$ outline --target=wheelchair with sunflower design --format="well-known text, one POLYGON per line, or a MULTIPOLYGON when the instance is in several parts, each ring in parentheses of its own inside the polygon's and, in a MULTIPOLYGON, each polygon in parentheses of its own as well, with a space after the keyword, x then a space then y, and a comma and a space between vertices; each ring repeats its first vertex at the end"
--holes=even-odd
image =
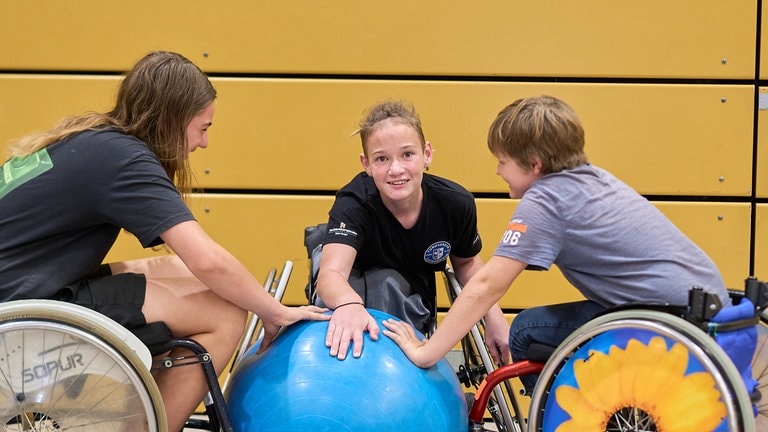
MULTIPOLYGON (((161 396, 151 372, 158 369, 200 364, 210 391, 203 402, 205 412, 190 418, 185 427, 214 431, 232 431, 222 391, 210 356, 203 346, 191 339, 175 339, 153 346, 104 315, 82 306, 55 300, 18 300, 0 304, 0 431, 76 431, 80 432, 125 431, 168 432, 167 421, 161 396), (177 357, 156 356, 176 348, 185 349, 189 354, 177 357)), ((293 264, 287 260, 279 276, 274 268, 269 271, 264 287, 276 298, 282 298, 293 264)), ((241 344, 232 361, 233 369, 242 354, 262 332, 260 318, 250 313, 241 344)))
POLYGON ((556 348, 534 346, 541 356, 501 367, 489 373, 480 385, 469 413, 471 431, 484 431, 483 413, 498 386, 520 376, 538 374, 539 378, 532 392, 527 420, 516 404, 514 421, 501 426, 498 430, 537 431, 719 431, 746 432, 768 430, 768 405, 760 393, 768 390, 768 288, 767 284, 749 277, 744 292, 731 292, 735 306, 720 310, 711 296, 699 290, 692 290, 689 305, 683 308, 657 307, 614 310, 590 321, 575 332, 556 348))

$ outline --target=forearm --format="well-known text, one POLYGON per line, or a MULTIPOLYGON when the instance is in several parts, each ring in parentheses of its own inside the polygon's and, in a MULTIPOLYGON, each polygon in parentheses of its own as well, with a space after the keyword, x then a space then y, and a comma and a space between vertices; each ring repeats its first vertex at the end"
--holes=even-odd
POLYGON ((498 323, 505 319, 501 310, 498 305, 498 301, 525 265, 510 260, 502 259, 491 259, 483 268, 476 272, 453 304, 435 332, 426 343, 424 360, 432 364, 436 363, 452 349, 471 329, 484 316, 498 323))
POLYGON ((453 304, 447 314, 438 326, 435 332, 427 341, 424 347, 422 360, 419 366, 428 367, 435 364, 449 353, 483 316, 484 311, 491 307, 494 302, 481 296, 473 295, 471 291, 465 289, 453 304))
MULTIPOLYGON (((484 265, 482 260, 477 256, 470 259, 462 259, 452 258, 452 263, 454 263, 454 272, 458 281, 460 282, 462 286, 466 286, 474 275, 480 271, 484 265)), ((486 323, 502 323, 506 321, 502 311, 498 303, 495 303, 484 316, 486 323)))
POLYGON ((221 297, 242 308, 251 311, 267 321, 276 325, 281 325, 285 322, 287 308, 275 300, 253 276, 243 264, 229 252, 209 237, 202 229, 196 221, 188 221, 177 225, 166 231, 161 237, 184 263, 191 273, 207 287, 221 297))
POLYGON ((363 302, 362 298, 349 284, 348 279, 338 271, 331 269, 323 269, 318 273, 317 288, 317 294, 326 306, 333 309, 342 304, 354 302, 363 302))
POLYGON ((259 281, 255 279, 245 266, 226 250, 217 245, 208 250, 212 252, 203 262, 193 262, 188 264, 191 272, 204 284, 221 297, 232 303, 252 312, 267 321, 277 324, 282 323, 282 316, 284 307, 267 292, 259 281))

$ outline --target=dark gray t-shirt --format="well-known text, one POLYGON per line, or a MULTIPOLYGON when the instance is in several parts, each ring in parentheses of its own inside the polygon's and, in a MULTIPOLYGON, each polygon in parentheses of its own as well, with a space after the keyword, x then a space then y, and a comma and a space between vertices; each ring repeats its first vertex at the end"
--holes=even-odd
POLYGON ((194 218, 156 156, 140 140, 113 130, 102 130, 79 133, 23 159, 13 159, 2 165, 0 188, 0 301, 28 298, 49 298, 64 286, 88 276, 99 266, 119 234, 120 229, 125 229, 135 235, 144 247, 162 243, 159 235, 177 224, 194 218))
POLYGON ((567 280, 587 298, 607 307, 630 303, 664 303, 682 305, 688 304, 688 292, 694 285, 717 293, 724 305, 730 304, 726 288, 718 269, 712 260, 646 199, 605 170, 589 165, 582 166, 547 175, 535 181, 521 199, 494 255, 516 259, 534 268, 549 269, 552 264, 556 264, 567 280))

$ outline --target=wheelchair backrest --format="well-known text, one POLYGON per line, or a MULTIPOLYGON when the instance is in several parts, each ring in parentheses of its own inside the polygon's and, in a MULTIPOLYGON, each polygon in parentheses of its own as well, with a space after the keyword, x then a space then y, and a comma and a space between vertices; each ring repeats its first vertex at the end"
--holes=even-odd
POLYGON ((319 269, 322 246, 322 241, 327 230, 327 224, 324 223, 313 226, 305 227, 304 238, 304 245, 306 249, 310 265, 308 283, 304 290, 309 304, 313 304, 316 296, 315 288, 316 286, 316 279, 319 269))

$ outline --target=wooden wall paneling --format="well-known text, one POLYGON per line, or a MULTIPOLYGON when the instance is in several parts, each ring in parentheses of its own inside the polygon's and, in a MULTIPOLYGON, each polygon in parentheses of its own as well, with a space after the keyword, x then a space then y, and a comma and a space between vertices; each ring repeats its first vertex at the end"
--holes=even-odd
POLYGON ((9 141, 32 132, 49 130, 60 120, 66 116, 79 114, 89 111, 109 111, 114 105, 118 81, 118 77, 94 76, 24 74, 23 74, 0 74, 0 151, 4 160, 6 146, 9 141))
MULTIPOLYGON (((368 106, 383 99, 403 99, 413 102, 422 115, 425 132, 435 147, 433 173, 452 178, 474 192, 502 192, 507 189, 495 174, 495 161, 486 148, 487 129, 498 111, 516 98, 549 93, 574 105, 586 128, 587 152, 592 162, 606 168, 644 194, 749 196, 751 187, 753 89, 749 86, 540 83, 493 83, 420 81, 243 79, 214 78, 220 95, 208 150, 195 152, 190 158, 202 188, 318 190, 337 190, 361 169, 357 156, 361 150, 358 136, 351 136, 368 106)), ((112 108, 118 77, 12 75, 0 77, 0 140, 3 144, 32 130, 44 130, 65 115, 112 108)))
POLYGON ((753 0, 700 0, 693 8, 690 3, 653 0, 637 3, 602 0, 529 2, 489 1, 479 3, 393 0, 386 3, 323 0, 311 2, 234 0, 220 4, 175 0, 160 2, 139 0, 128 3, 111 0, 81 0, 76 4, 38 0, 7 0, 0 21, 0 69, 25 70, 123 70, 148 50, 163 49, 181 52, 207 70, 222 73, 266 73, 529 76, 696 78, 752 78, 755 68, 757 8, 753 0))
POLYGON ((759 67, 759 79, 764 80, 768 79, 768 63, 765 61, 768 60, 768 26, 764 25, 768 22, 768 8, 761 7, 761 16, 760 14, 761 23, 760 32, 758 36, 760 39, 760 49, 759 53, 761 61, 759 67))
POLYGON ((764 281, 768 281, 768 203, 757 204, 756 215, 755 246, 754 253, 755 257, 754 266, 754 276, 764 281))
POLYGON ((504 192, 506 188, 495 174, 495 161, 486 147, 487 129, 499 110, 517 98, 542 94, 555 95, 574 105, 586 128, 587 152, 593 162, 609 170, 645 194, 704 195, 749 195, 751 185, 752 119, 753 92, 750 86, 569 84, 553 83, 493 83, 350 80, 235 80, 215 80, 220 93, 209 151, 195 153, 192 161, 202 185, 208 187, 272 188, 336 190, 361 169, 357 157, 361 150, 358 136, 351 136, 368 106, 385 99, 402 99, 413 102, 421 114, 425 133, 436 151, 431 172, 454 179, 472 191, 504 192))
POLYGON ((756 185, 755 196, 762 198, 768 198, 768 87, 760 87, 758 93, 757 120, 758 124, 757 135, 756 167, 755 178, 756 185))

